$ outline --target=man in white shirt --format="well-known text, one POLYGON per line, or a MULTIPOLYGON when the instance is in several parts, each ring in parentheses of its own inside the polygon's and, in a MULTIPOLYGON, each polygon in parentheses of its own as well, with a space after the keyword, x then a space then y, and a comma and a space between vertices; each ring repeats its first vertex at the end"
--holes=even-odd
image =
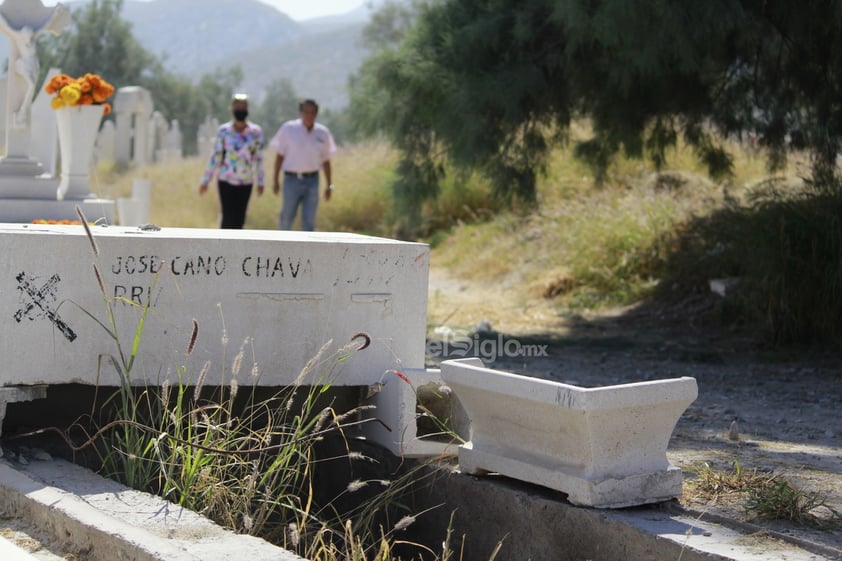
POLYGON ((334 140, 329 130, 324 126, 315 122, 318 111, 318 105, 313 99, 307 99, 299 104, 300 118, 285 122, 279 129, 270 142, 270 146, 277 152, 274 168, 273 192, 277 195, 280 191, 279 174, 283 170, 284 174, 280 230, 290 230, 299 208, 301 206, 302 230, 311 231, 315 230, 315 217, 318 204, 319 170, 323 170, 327 186, 324 195, 325 201, 329 201, 333 190, 330 158, 336 151, 334 140))

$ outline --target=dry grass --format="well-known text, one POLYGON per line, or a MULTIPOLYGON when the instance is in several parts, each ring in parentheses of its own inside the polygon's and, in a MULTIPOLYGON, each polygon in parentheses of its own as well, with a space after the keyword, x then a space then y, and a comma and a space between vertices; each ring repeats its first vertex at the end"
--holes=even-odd
POLYGON ((840 526, 840 514, 828 506, 826 497, 820 493, 805 491, 779 474, 770 472, 759 472, 755 469, 745 469, 736 461, 730 470, 722 470, 714 469, 706 462, 691 471, 696 477, 687 484, 684 499, 691 502, 738 504, 749 516, 769 520, 785 520, 801 526, 807 526, 834 530, 840 526))
MULTIPOLYGON (((396 154, 383 142, 372 141, 342 148, 332 161, 333 177, 336 189, 330 202, 321 201, 317 221, 317 228, 321 230, 350 231, 382 235, 389 230, 391 199, 389 184, 392 179, 396 154)), ((199 183, 206 164, 206 158, 194 156, 181 161, 149 165, 140 168, 120 169, 108 162, 101 163, 92 179, 92 189, 97 195, 113 199, 130 196, 132 181, 136 178, 150 179, 152 185, 150 220, 161 227, 214 228, 218 225, 218 198, 214 187, 202 197, 198 193, 199 183)), ((266 186, 264 194, 258 197, 254 190, 250 201, 245 227, 251 229, 277 229, 281 203, 280 197, 272 193, 272 177, 275 155, 270 149, 263 155, 266 186)))
MULTIPOLYGON (((695 217, 707 216, 728 205, 745 203, 769 176, 761 157, 736 147, 735 177, 719 184, 707 179, 702 166, 687 149, 676 149, 670 156, 670 171, 659 173, 641 161, 620 158, 611 166, 602 185, 597 186, 589 169, 572 157, 570 147, 561 147, 553 154, 547 175, 538 182, 539 208, 532 213, 505 211, 493 200, 488 182, 476 174, 459 174, 449 170, 437 200, 425 204, 423 211, 434 271, 447 271, 447 276, 500 290, 502 297, 491 303, 487 297, 475 311, 463 301, 453 323, 464 326, 467 317, 473 322, 498 309, 506 314, 535 315, 529 322, 542 321, 570 310, 580 313, 638 302, 650 294, 658 282, 661 267, 674 244, 675 232, 695 217)), ((330 203, 320 203, 316 228, 391 237, 394 223, 391 186, 398 156, 383 140, 343 146, 332 161, 337 188, 330 203)), ((218 207, 215 189, 201 198, 196 194, 205 159, 193 158, 178 163, 154 165, 120 174, 102 165, 94 181, 98 194, 114 198, 128 195, 133 177, 144 177, 153 181, 151 221, 165 227, 216 227, 218 207)), ((275 230, 281 202, 270 189, 261 197, 253 196, 247 216, 246 228, 275 230)), ((265 163, 269 185, 274 156, 267 150, 265 163)), ((793 179, 805 170, 794 164, 785 174, 793 179)), ((432 314, 437 322, 455 310, 451 307, 432 314)))
POLYGON ((715 502, 725 497, 747 492, 751 489, 765 488, 777 476, 767 473, 758 473, 756 469, 749 470, 743 469, 739 462, 735 462, 733 468, 729 470, 721 470, 715 469, 706 462, 692 470, 696 478, 688 485, 692 491, 687 498, 693 500, 704 500, 710 502, 715 502))
POLYGON ((109 163, 101 163, 91 179, 92 189, 96 195, 112 199, 130 196, 133 179, 150 179, 152 186, 151 192, 150 221, 163 227, 208 228, 215 227, 218 213, 218 204, 215 191, 200 198, 198 189, 205 162, 197 157, 191 157, 181 161, 150 165, 136 169, 120 170, 109 163))
MULTIPOLYGON (((549 173, 538 185, 540 209, 529 214, 502 212, 489 221, 459 224, 448 238, 438 245, 433 255, 434 264, 457 277, 517 287, 534 303, 549 296, 555 305, 581 310, 634 303, 646 296, 657 282, 658 270, 668 250, 673 232, 693 217, 706 215, 725 205, 743 202, 761 179, 770 177, 761 159, 747 152, 737 152, 736 175, 728 182, 716 184, 704 175, 700 165, 687 150, 676 150, 671 159, 674 171, 657 172, 639 161, 620 159, 611 167, 603 184, 597 188, 587 168, 572 157, 569 149, 559 149, 554 155, 549 173)), ((794 167, 786 172, 793 176, 798 170, 794 167)))

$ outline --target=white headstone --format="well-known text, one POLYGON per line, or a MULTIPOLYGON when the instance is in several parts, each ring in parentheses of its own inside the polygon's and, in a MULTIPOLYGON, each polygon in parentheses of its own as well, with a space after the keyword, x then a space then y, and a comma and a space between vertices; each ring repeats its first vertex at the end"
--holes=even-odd
POLYGON ((141 205, 135 198, 117 198, 117 220, 119 225, 124 226, 139 226, 144 223, 144 222, 141 216, 141 205))
POLYGON ((164 148, 168 128, 168 124, 163 114, 159 111, 154 111, 149 121, 149 126, 147 140, 147 151, 146 156, 148 162, 159 162, 164 160, 161 152, 164 148))
POLYGON ((171 123, 166 142, 166 148, 169 154, 169 159, 181 160, 183 152, 182 151, 183 137, 178 120, 173 119, 171 123))
POLYGON ((115 151, 116 133, 115 126, 113 120, 105 120, 98 135, 97 144, 97 160, 111 162, 115 161, 116 149, 115 151))
MULTIPOLYGON (((233 374, 241 386, 275 387, 292 385, 345 387, 356 399, 362 386, 405 384, 394 373, 398 370, 416 371, 424 367, 429 249, 427 245, 345 233, 162 228, 92 227, 97 257, 82 227, 5 224, 0 235, 0 329, 0 386, 74 383, 107 386, 120 385, 120 378, 110 361, 116 359, 115 344, 105 331, 110 306, 120 340, 131 347, 144 305, 149 305, 130 382, 137 386, 182 382, 195 384, 206 361, 212 362, 205 384, 229 384, 233 374), (194 320, 199 327, 192 353, 186 354, 194 320), (92 264, 98 264, 99 283, 92 264)), ((416 405, 413 392, 405 392, 400 411, 369 411, 390 431, 386 439, 391 442, 415 432, 416 405)), ((398 444, 397 448, 412 455, 415 444, 398 444)), ((444 444, 426 450, 439 456, 444 444)))
POLYGON ((70 13, 62 4, 46 8, 41 0, 0 0, 0 32, 7 36, 11 44, 7 76, 0 78, 0 145, 5 138, 5 155, 0 160, 0 221, 10 223, 38 220, 77 220, 76 206, 82 207, 90 219, 111 222, 114 212, 114 201, 92 197, 81 200, 57 200, 59 180, 55 177, 57 145, 56 113, 45 108, 49 104, 48 95, 38 88, 39 64, 34 42, 37 37, 46 33, 57 34, 71 22, 70 13))
POLYGON ((618 508, 665 501, 682 496, 682 471, 671 465, 666 454, 670 436, 681 415, 698 395, 697 380, 688 377, 587 388, 486 368, 478 357, 441 362, 441 377, 455 395, 470 419, 470 441, 459 447, 459 466, 462 473, 479 474, 492 472, 564 492, 572 504, 604 508, 618 508))
POLYGON ((203 123, 199 126, 197 137, 197 147, 199 158, 209 158, 213 148, 218 130, 220 125, 217 118, 207 117, 203 123))
POLYGON ((151 180, 143 178, 134 178, 132 185, 132 198, 136 203, 138 208, 137 215, 138 225, 149 223, 151 200, 151 180))
POLYGON ((115 96, 113 107, 116 123, 115 162, 122 164, 134 163, 141 165, 147 163, 147 149, 148 123, 153 111, 154 106, 150 92, 139 86, 129 86, 118 89, 115 96))

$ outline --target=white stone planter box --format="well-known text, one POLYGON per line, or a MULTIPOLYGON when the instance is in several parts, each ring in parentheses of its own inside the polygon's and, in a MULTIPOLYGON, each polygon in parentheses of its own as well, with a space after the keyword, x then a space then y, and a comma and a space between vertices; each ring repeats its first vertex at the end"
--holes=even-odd
POLYGON ((470 441, 459 449, 460 471, 473 474, 493 472, 564 492, 572 504, 604 508, 618 508, 667 500, 681 495, 682 476, 680 470, 669 464, 666 455, 669 438, 680 416, 696 398, 698 392, 695 379, 686 377, 595 388, 584 388, 485 368, 478 358, 445 361, 441 365, 442 378, 453 391, 470 419, 470 441))

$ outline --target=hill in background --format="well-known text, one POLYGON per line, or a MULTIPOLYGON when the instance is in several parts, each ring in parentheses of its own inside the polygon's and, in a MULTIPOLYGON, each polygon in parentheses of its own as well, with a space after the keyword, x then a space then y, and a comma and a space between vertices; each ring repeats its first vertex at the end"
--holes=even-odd
MULTIPOLYGON (((261 48, 231 56, 216 62, 217 66, 227 68, 239 64, 244 73, 243 90, 249 93, 261 92, 275 79, 284 77, 289 78, 300 97, 315 98, 322 107, 337 109, 345 107, 348 103, 347 81, 349 77, 361 64, 369 52, 361 46, 360 40, 364 22, 314 34, 304 35, 274 47, 261 48)), ((255 94, 258 99, 263 96, 259 93, 255 94)))
MULTIPOLYGON (((372 12, 383 0, 371 2, 360 0, 361 6, 345 14, 298 22, 274 8, 253 0, 155 0, 148 2, 129 0, 124 3, 122 17, 131 23, 134 35, 145 48, 160 58, 169 70, 194 81, 218 68, 225 69, 239 64, 245 73, 242 89, 257 99, 261 99, 267 86, 278 78, 289 78, 299 96, 316 98, 324 108, 341 109, 349 103, 346 87, 349 76, 357 70, 367 54, 361 45, 361 33, 372 12)), ((0 36, 0 61, 8 57, 9 43, 0 36)), ((65 3, 74 11, 84 4, 84 0, 65 3)))
POLYGON ((218 61, 237 52, 245 52, 264 47, 275 46, 304 35, 305 31, 298 23, 276 9, 254 0, 183 0, 156 0, 151 2, 129 1, 124 4, 122 17, 131 23, 134 35, 145 48, 163 60, 169 70, 179 74, 192 76, 199 69, 213 69, 218 61))
POLYGON ((260 101, 267 86, 279 78, 289 78, 299 96, 316 98, 324 108, 340 109, 349 103, 346 88, 348 78, 360 65, 368 53, 360 45, 361 34, 370 13, 364 6, 345 15, 320 18, 299 23, 274 8, 253 0, 237 0, 235 8, 231 0, 156 0, 151 2, 127 1, 122 16, 132 24, 135 35, 144 47, 163 59, 169 69, 196 81, 205 74, 239 65, 245 74, 241 89, 260 101))

